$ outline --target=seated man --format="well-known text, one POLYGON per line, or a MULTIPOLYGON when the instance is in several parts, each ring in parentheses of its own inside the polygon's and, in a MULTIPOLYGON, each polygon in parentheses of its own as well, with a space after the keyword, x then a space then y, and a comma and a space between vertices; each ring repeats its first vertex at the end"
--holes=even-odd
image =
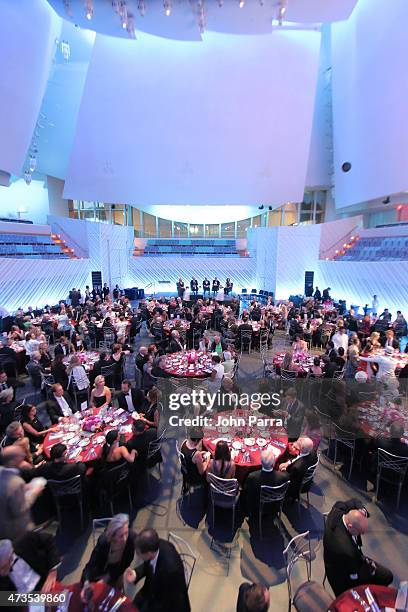
POLYGON ((33 468, 30 472, 26 472, 27 479, 29 479, 40 476, 48 480, 53 480, 64 481, 79 475, 84 478, 86 470, 86 465, 80 462, 68 463, 67 460, 67 448, 65 444, 57 443, 50 449, 50 457, 51 461, 44 463, 37 468, 33 468))
POLYGON ((345 502, 336 502, 327 517, 323 541, 325 568, 328 580, 336 597, 345 591, 358 585, 369 584, 388 586, 393 581, 393 576, 390 570, 365 556, 362 551, 362 542, 361 535, 367 531, 369 515, 359 500, 352 499, 345 502))
POLYGON ((57 569, 60 564, 60 556, 56 546, 55 537, 48 533, 31 531, 24 535, 13 544, 9 539, 0 540, 0 591, 14 591, 20 593, 40 592, 49 593, 53 590, 57 576, 57 569))
POLYGON ((172 353, 180 352, 180 351, 184 350, 184 346, 182 342, 180 337, 180 333, 176 330, 171 331, 171 340, 169 346, 169 352, 172 353))
POLYGON ((130 413, 141 410, 142 407, 145 401, 145 397, 143 391, 139 389, 132 388, 130 380, 124 379, 121 384, 121 392, 117 396, 118 404, 119 408, 122 408, 130 413))
POLYGON ((221 356, 224 350, 226 350, 226 344, 222 338, 218 335, 215 335, 213 341, 210 346, 210 350, 212 353, 215 352, 219 354, 221 356))
POLYGON ((270 598, 269 589, 262 584, 252 584, 245 582, 240 585, 236 609, 236 612, 266 612, 269 610, 270 598))
POLYGON ((74 404, 70 395, 65 391, 61 384, 57 383, 52 386, 52 397, 45 402, 45 407, 52 424, 56 424, 64 417, 71 417, 75 411, 74 404))
POLYGON ((392 454, 403 457, 408 457, 408 444, 403 440, 405 427, 403 421, 393 421, 390 426, 390 436, 378 438, 376 443, 377 447, 383 449, 392 454))
POLYGON ((135 598, 135 603, 141 612, 165 610, 177 612, 191 612, 190 604, 185 579, 184 566, 179 554, 173 544, 160 538, 154 529, 149 528, 143 530, 135 536, 135 550, 144 562, 134 570, 129 567, 125 572, 124 577, 125 583, 135 583, 145 577, 144 585, 135 598))
POLYGON ((317 462, 317 455, 314 449, 313 441, 310 438, 304 437, 298 440, 292 447, 299 451, 299 454, 286 462, 280 464, 279 469, 281 471, 285 471, 289 474, 290 480, 290 485, 287 492, 287 497, 288 501, 295 500, 299 498, 301 483, 309 467, 313 465, 317 462))
MULTIPOLYGON (((277 487, 289 481, 289 474, 285 471, 274 470, 275 462, 275 456, 271 448, 261 452, 261 469, 250 473, 245 482, 243 498, 247 512, 249 516, 257 517, 259 510, 259 506, 261 490, 261 486, 264 485, 271 487, 277 487)), ((273 509, 269 503, 268 508, 274 516, 279 510, 278 504, 274 504, 273 509)))

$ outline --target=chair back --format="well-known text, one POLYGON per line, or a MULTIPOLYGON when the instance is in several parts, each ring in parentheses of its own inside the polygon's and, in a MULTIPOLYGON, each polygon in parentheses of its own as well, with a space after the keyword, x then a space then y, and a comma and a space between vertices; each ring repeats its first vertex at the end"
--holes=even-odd
POLYGON ((101 375, 105 377, 106 378, 114 375, 115 371, 115 366, 113 363, 112 365, 104 366, 101 367, 101 375))
POLYGON ((171 532, 169 532, 168 537, 168 541, 173 544, 177 551, 183 563, 185 576, 185 582, 188 591, 197 558, 193 551, 187 542, 182 538, 171 532))
POLYGON ((210 472, 207 476, 210 487, 210 494, 213 505, 228 508, 235 506, 238 489, 238 483, 237 479, 227 479, 221 478, 211 473, 210 472))
POLYGON ((344 445, 351 449, 355 447, 356 435, 355 433, 347 431, 339 427, 338 425, 334 424, 334 428, 335 438, 336 442, 344 445))
POLYGON ((151 441, 148 446, 147 457, 148 461, 149 460, 156 456, 155 455, 161 451, 161 449, 163 441, 161 439, 157 439, 151 441))
POLYGON ((333 380, 341 380, 343 379, 345 374, 345 370, 343 369, 339 371, 335 371, 333 374, 333 380))
POLYGON ((103 329, 103 334, 105 342, 114 343, 115 339, 115 336, 113 331, 109 329, 103 329))
POLYGON ((22 414, 22 409, 26 402, 26 398, 24 398, 22 402, 14 408, 14 420, 19 421, 20 421, 22 414))
POLYGON ((55 498, 63 497, 73 495, 82 495, 82 485, 81 476, 77 475, 69 479, 60 481, 51 479, 46 482, 50 488, 52 493, 55 498))
POLYGON ((320 460, 320 453, 318 453, 317 457, 317 461, 312 465, 308 467, 303 477, 301 484, 300 491, 306 486, 311 484, 313 480, 315 474, 320 460))
POLYGON ((186 461, 184 456, 181 452, 178 444, 178 440, 176 440, 176 450, 178 459, 180 466, 181 471, 184 477, 188 477, 188 473, 186 461))
POLYGON ((283 555, 286 567, 286 574, 289 599, 289 607, 291 606, 292 600, 292 589, 291 578, 294 566, 300 562, 304 562, 306 566, 307 577, 310 582, 311 576, 311 567, 312 555, 310 539, 310 531, 305 532, 293 537, 289 542, 287 546, 283 551, 283 555))
POLYGON ((120 487, 125 485, 128 483, 129 473, 129 463, 122 463, 112 468, 107 470, 103 473, 102 488, 106 490, 110 495, 114 495, 120 492, 120 487))
POLYGON ((260 503, 261 507, 266 504, 279 502, 281 507, 282 506, 290 481, 289 481, 277 486, 273 486, 261 485, 260 496, 260 503))
POLYGON ((377 457, 378 471, 384 468, 395 472, 400 475, 400 479, 404 479, 408 469, 408 456, 404 457, 392 454, 384 449, 378 448, 377 451, 377 457))
POLYGON ((0 448, 4 448, 7 440, 7 436, 5 435, 4 435, 1 440, 0 443, 0 448))
POLYGON ((99 536, 103 533, 110 522, 112 518, 101 518, 99 519, 93 519, 92 523, 93 543, 94 548, 96 544, 99 536))
POLYGON ((296 379, 297 375, 298 374, 294 371, 290 370, 281 369, 281 378, 284 380, 292 380, 296 379))
POLYGON ((240 330, 240 336, 241 342, 244 342, 249 343, 252 339, 252 330, 248 330, 244 329, 245 330, 240 330))
POLYGON ((358 395, 359 401, 362 402, 375 401, 377 398, 377 392, 373 391, 374 392, 359 392, 358 395))

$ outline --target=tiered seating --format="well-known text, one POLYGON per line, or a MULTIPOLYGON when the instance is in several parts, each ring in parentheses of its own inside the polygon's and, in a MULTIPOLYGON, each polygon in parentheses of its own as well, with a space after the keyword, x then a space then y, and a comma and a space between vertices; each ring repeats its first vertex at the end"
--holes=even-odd
POLYGON ((236 242, 232 239, 219 239, 215 240, 201 239, 149 239, 144 249, 135 247, 134 255, 156 256, 173 255, 177 255, 189 257, 194 256, 219 257, 233 257, 244 256, 245 252, 238 251, 236 247, 236 242))
POLYGON ((75 258, 73 251, 66 246, 59 236, 52 234, 48 235, 44 234, 40 235, 17 233, 5 233, 0 233, 0 257, 13 258, 50 259, 75 258))
POLYGON ((408 260, 408 234, 407 236, 387 237, 362 237, 343 253, 341 253, 335 258, 345 261, 376 261, 399 260, 408 260))

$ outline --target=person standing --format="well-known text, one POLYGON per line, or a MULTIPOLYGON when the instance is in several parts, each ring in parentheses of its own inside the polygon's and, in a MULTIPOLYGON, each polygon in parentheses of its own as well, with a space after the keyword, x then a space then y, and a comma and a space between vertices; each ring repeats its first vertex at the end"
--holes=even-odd
POLYGON ((379 303, 378 296, 375 294, 374 293, 372 300, 372 314, 376 317, 379 311, 379 303))
POLYGON ((107 283, 104 283, 102 290, 103 298, 105 300, 109 297, 110 291, 109 287, 108 287, 107 283))
POLYGON ((203 282, 203 297, 205 298, 206 293, 210 294, 210 281, 205 277, 204 281, 203 282))
POLYGON ((134 541, 136 551, 143 561, 141 565, 134 569, 129 568, 124 572, 125 583, 135 583, 145 577, 144 585, 137 595, 134 601, 136 606, 142 611, 156 612, 168 610, 180 612, 187 612, 191 610, 186 583, 183 563, 179 554, 173 544, 160 538, 154 529, 149 528, 143 530, 136 535, 134 541))
POLYGON ((193 277, 191 281, 190 282, 190 288, 192 295, 197 296, 198 292, 198 280, 193 277))
POLYGON ((184 292, 185 290, 185 286, 184 282, 180 277, 177 283, 176 282, 177 293, 179 298, 183 299, 184 292))

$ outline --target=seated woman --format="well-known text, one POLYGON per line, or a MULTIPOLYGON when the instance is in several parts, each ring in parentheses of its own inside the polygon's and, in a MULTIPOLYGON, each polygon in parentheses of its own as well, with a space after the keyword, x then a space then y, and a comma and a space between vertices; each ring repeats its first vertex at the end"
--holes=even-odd
POLYGON ((320 420, 318 416, 311 410, 306 409, 305 416, 303 423, 303 427, 301 437, 306 437, 310 438, 313 442, 314 450, 317 450, 320 444, 321 438, 321 433, 320 420))
POLYGON ((318 378, 320 377, 324 374, 320 365, 320 358, 319 356, 315 356, 313 360, 313 364, 310 368, 309 372, 309 376, 312 378, 318 378))
POLYGON ((6 435, 2 442, 3 447, 14 445, 18 446, 22 448, 24 452, 24 458, 22 464, 19 465, 18 468, 26 467, 31 468, 33 464, 33 458, 31 452, 29 439, 25 435, 25 433, 21 423, 17 421, 12 421, 7 427, 5 431, 6 435))
POLYGON ((54 428, 46 428, 36 416, 37 412, 35 405, 25 404, 22 408, 21 416, 20 420, 24 430, 25 434, 29 440, 32 452, 37 449, 37 445, 42 443, 47 433, 54 428))
POLYGON ((381 346, 380 337, 380 333, 375 331, 373 332, 372 332, 370 337, 369 340, 373 349, 378 349, 382 348, 381 346))
POLYGON ((227 441, 221 440, 217 442, 213 459, 210 460, 207 471, 207 474, 213 474, 218 477, 225 479, 229 479, 234 478, 236 465, 231 458, 231 453, 227 441))
POLYGON ((293 355, 303 354, 307 354, 308 350, 307 348, 307 344, 300 336, 296 335, 295 337, 295 341, 292 346, 293 355))
POLYGON ((111 392, 109 388, 105 384, 105 379, 101 374, 95 378, 94 387, 91 393, 90 400, 90 404, 92 408, 105 408, 109 407, 111 400, 111 392))
POLYGON ((153 374, 154 362, 154 354, 148 354, 146 363, 143 365, 142 380, 142 387, 143 391, 147 392, 155 386, 156 380, 153 374))
POLYGON ((102 580, 113 587, 121 590, 123 583, 123 573, 130 565, 134 556, 133 534, 129 530, 129 516, 126 514, 118 514, 113 516, 105 530, 99 538, 90 558, 83 571, 81 580, 84 584, 84 589, 91 582, 96 582, 102 580))
POLYGON ((39 346, 40 359, 39 362, 43 370, 47 370, 50 371, 52 362, 52 358, 50 354, 48 344, 45 342, 41 342, 39 346))
POLYGON ((115 467, 106 464, 118 464, 124 462, 133 463, 137 455, 137 451, 133 449, 130 453, 126 447, 127 446, 120 446, 119 430, 111 430, 106 435, 106 441, 102 450, 102 463, 104 467, 115 467))
POLYGON ((211 457, 210 453, 203 450, 202 444, 203 432, 200 428, 194 427, 189 432, 189 437, 184 440, 180 448, 180 451, 184 458, 187 474, 186 479, 189 486, 201 486, 205 481, 205 474, 209 464, 211 457))
POLYGON ((146 402, 142 413, 140 413, 139 418, 144 421, 146 425, 150 428, 154 428, 158 429, 159 425, 160 415, 158 404, 161 398, 161 394, 160 390, 153 386, 148 392, 146 398, 146 402))
POLYGON ((299 369, 297 365, 292 363, 292 356, 288 351, 285 355, 281 365, 281 373, 283 369, 284 370, 289 371, 298 372, 299 369))

